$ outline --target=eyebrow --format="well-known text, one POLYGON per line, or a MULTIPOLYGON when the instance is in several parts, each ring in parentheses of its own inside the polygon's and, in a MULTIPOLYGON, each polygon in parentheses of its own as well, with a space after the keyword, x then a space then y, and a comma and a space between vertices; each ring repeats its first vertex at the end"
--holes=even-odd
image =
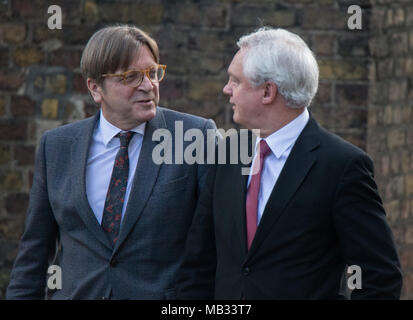
POLYGON ((142 69, 134 68, 129 68, 126 70, 124 71, 126 72, 132 70, 146 70, 157 65, 155 62, 154 64, 150 65, 151 66, 142 69))
POLYGON ((238 78, 235 74, 228 70, 227 71, 228 75, 233 78, 237 80, 238 80, 238 78))

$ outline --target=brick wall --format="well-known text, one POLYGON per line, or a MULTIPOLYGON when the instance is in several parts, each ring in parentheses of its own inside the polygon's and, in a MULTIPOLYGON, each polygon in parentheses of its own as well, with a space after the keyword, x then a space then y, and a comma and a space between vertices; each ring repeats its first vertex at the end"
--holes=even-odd
POLYGON ((412 124, 413 116, 413 9, 413 1, 374 1, 374 8, 372 16, 371 46, 371 56, 374 62, 370 84, 370 91, 371 95, 368 106, 367 137, 367 151, 375 161, 378 187, 385 203, 385 207, 399 248, 404 275, 404 298, 413 299, 413 128, 412 124))
POLYGON ((161 105, 215 119, 219 127, 233 127, 231 109, 221 91, 227 79, 226 70, 236 50, 235 43, 239 36, 262 25, 284 27, 300 34, 316 53, 321 72, 319 94, 310 109, 322 125, 369 152, 376 165, 376 177, 400 251, 405 274, 404 298, 413 298, 413 133, 409 124, 412 120, 413 72, 413 58, 408 57, 413 51, 413 3, 406 1, 293 0, 289 1, 261 0, 246 1, 238 0, 187 0, 175 1, 165 0, 119 1, 99 0, 0 0, 0 298, 3 297, 23 227, 33 173, 33 166, 37 143, 45 130, 92 115, 98 110, 88 95, 79 67, 81 52, 90 36, 98 29, 108 24, 119 23, 130 23, 138 25, 157 39, 161 54, 161 62, 168 65, 166 78, 161 85, 161 105), (359 4, 363 10, 362 30, 350 31, 347 27, 347 8, 352 4, 359 4), (47 8, 53 4, 61 5, 63 15, 63 29, 50 31, 47 26, 47 8))

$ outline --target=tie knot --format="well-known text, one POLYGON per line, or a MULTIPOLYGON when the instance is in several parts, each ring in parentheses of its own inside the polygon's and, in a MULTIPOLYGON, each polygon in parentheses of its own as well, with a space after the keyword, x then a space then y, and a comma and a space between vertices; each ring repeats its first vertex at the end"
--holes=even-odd
POLYGON ((268 145, 265 140, 262 139, 260 142, 260 158, 264 158, 269 154, 271 150, 269 146, 268 145))
POLYGON ((117 136, 119 137, 120 141, 121 147, 125 147, 127 148, 129 144, 132 137, 133 137, 134 133, 133 131, 129 131, 127 132, 119 132, 117 136))

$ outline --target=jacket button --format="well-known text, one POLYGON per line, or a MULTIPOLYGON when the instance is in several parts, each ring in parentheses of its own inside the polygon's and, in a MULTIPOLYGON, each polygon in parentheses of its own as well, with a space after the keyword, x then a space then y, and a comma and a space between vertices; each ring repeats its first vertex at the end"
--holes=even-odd
POLYGON ((114 267, 119 263, 117 259, 114 257, 113 257, 110 262, 110 266, 114 267))
POLYGON ((249 267, 245 267, 244 269, 243 267, 243 273, 246 277, 250 272, 250 268, 249 267))
POLYGON ((101 300, 107 300, 107 297, 103 296, 102 295, 101 300))

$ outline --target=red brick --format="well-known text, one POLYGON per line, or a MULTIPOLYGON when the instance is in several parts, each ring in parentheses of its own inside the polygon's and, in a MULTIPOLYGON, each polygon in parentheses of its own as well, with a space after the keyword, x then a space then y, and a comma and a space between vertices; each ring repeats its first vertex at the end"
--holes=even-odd
POLYGON ((5 145, 2 143, 0 146, 0 165, 2 165, 8 163, 11 159, 11 151, 9 146, 5 145))
POLYGON ((268 6, 243 5, 233 6, 231 17, 231 22, 232 26, 238 26, 242 27, 253 26, 255 29, 260 22, 260 20, 266 23, 270 23, 273 25, 280 27, 293 27, 296 21, 295 11, 286 9, 276 8, 268 6))
POLYGON ((33 170, 29 170, 28 173, 29 189, 31 189, 33 184, 33 177, 34 175, 33 170))
POLYGON ((33 146, 16 146, 15 149, 14 154, 14 158, 17 162, 17 165, 21 166, 34 165, 35 155, 35 147, 33 146))
POLYGON ((413 244, 413 224, 409 225, 406 228, 405 238, 405 242, 408 244, 413 244))
POLYGON ((204 24, 209 27, 221 27, 219 28, 225 27, 228 14, 228 10, 226 6, 221 5, 216 5, 212 6, 209 6, 203 9, 204 13, 203 15, 205 20, 204 19, 204 24))
POLYGON ((368 36, 356 36, 353 32, 351 35, 347 35, 342 37, 338 40, 338 54, 344 57, 351 56, 359 56, 357 57, 369 56, 370 53, 369 48, 369 40, 368 36))
POLYGON ((31 0, 13 0, 12 3, 12 13, 14 17, 29 17, 34 15, 35 13, 36 5, 35 1, 31 0))
POLYGON ((90 92, 89 91, 87 87, 86 82, 82 75, 77 73, 75 73, 73 77, 73 88, 74 92, 86 94, 90 92))
POLYGON ((170 100, 179 99, 183 97, 183 82, 180 80, 170 79, 166 79, 161 83, 160 88, 161 98, 165 100, 170 100))
POLYGON ((413 274, 410 272, 406 272, 404 273, 403 284, 403 297, 405 297, 407 299, 413 299, 413 274))
POLYGON ((26 28, 25 24, 19 23, 4 23, 0 24, 0 42, 3 42, 7 44, 16 44, 21 43, 25 40, 26 36, 26 28))
POLYGON ((383 176, 387 176, 390 170, 390 159, 389 155, 385 154, 387 155, 383 155, 383 157, 381 159, 381 173, 383 176))
POLYGON ((331 83, 320 83, 319 85, 318 92, 315 98, 316 101, 320 103, 331 103, 331 83))
POLYGON ((35 103, 30 97, 26 96, 12 96, 11 99, 11 113, 15 116, 30 116, 34 114, 35 112, 35 103))
POLYGON ((7 119, 6 120, 2 119, 0 121, 0 140, 5 141, 16 140, 21 141, 26 139, 27 135, 27 123, 26 121, 7 119))
POLYGON ((332 35, 329 35, 324 34, 320 35, 316 35, 314 38, 314 46, 313 50, 317 56, 330 56, 334 55, 334 46, 336 37, 332 35))
MULTIPOLYGON (((0 4, 0 18, 2 18, 9 17, 11 13, 8 7, 9 4, 8 1, 1 1, 0 4)), ((1 292, 0 294, 1 296, 1 292)))
POLYGON ((77 50, 69 50, 64 48, 53 52, 51 55, 51 59, 50 61, 52 65, 56 65, 65 67, 69 69, 73 69, 78 68, 80 67, 81 51, 77 50))
POLYGON ((70 39, 65 39, 64 36, 63 30, 66 30, 64 29, 50 29, 46 26, 42 24, 43 25, 35 26, 34 35, 34 43, 39 43, 47 41, 56 40, 63 41, 61 42, 69 40, 70 39))
POLYGON ((368 95, 369 89, 368 85, 348 84, 343 84, 341 85, 336 85, 336 103, 340 105, 356 105, 360 106, 365 105, 367 106, 368 102, 368 95))
POLYGON ((26 216, 22 213, 18 215, 14 215, 10 218, 11 217, 0 219, 0 238, 7 240, 8 242, 12 240, 19 240, 22 234, 24 227, 24 216, 26 216))
POLYGON ((305 29, 322 29, 326 30, 335 29, 340 29, 348 31, 347 20, 348 16, 346 10, 341 10, 337 9, 329 8, 327 14, 322 14, 319 7, 308 7, 303 10, 303 14, 301 20, 302 27, 305 29))
POLYGON ((92 35, 96 32, 96 28, 95 26, 85 25, 75 25, 77 26, 66 25, 63 29, 62 27, 63 34, 62 39, 64 39, 66 45, 80 45, 84 46, 92 35))
POLYGON ((341 106, 337 108, 325 107, 318 107, 313 111, 316 115, 316 119, 320 121, 322 125, 328 127, 332 128, 349 129, 358 129, 366 127, 367 123, 367 110, 358 108, 344 108, 341 106))
POLYGON ((29 195, 25 193, 15 193, 17 194, 12 194, 6 197, 6 208, 9 213, 21 213, 26 211, 28 206, 29 199, 29 195))
POLYGON ((400 254, 400 259, 402 268, 405 269, 409 268, 413 268, 413 250, 402 250, 400 254))
POLYGON ((0 89, 8 90, 12 90, 17 89, 22 85, 25 79, 23 70, 7 69, 5 70, 0 70, 0 89))
POLYGON ((19 47, 21 48, 16 48, 13 52, 13 61, 15 65, 22 67, 27 67, 34 64, 41 63, 44 61, 45 57, 44 53, 39 48, 33 47, 19 47))
POLYGON ((86 103, 84 108, 86 118, 94 115, 99 111, 100 107, 95 104, 86 103))
POLYGON ((76 19, 80 19, 81 4, 82 0, 70 0, 72 1, 62 0, 47 1, 41 0, 8 0, 12 2, 12 13, 14 17, 33 18, 46 20, 52 15, 47 12, 49 6, 53 5, 57 5, 61 7, 63 24, 68 21, 72 22, 76 19))
POLYGON ((8 48, 0 48, 0 68, 7 67, 8 67, 9 63, 9 52, 8 48))
POLYGON ((405 230, 404 225, 400 224, 397 224, 391 227, 393 233, 394 239, 397 245, 399 245, 399 246, 405 243, 404 239, 405 237, 405 230))
POLYGON ((56 4, 54 5, 59 5, 62 9, 62 16, 63 24, 67 23, 68 22, 79 21, 79 23, 81 18, 82 4, 83 0, 73 0, 69 1, 65 0, 55 0, 49 4, 47 5, 56 4))
POLYGON ((344 139, 356 146, 364 150, 366 150, 366 140, 365 133, 363 132, 358 133, 354 132, 355 133, 350 133, 344 132, 346 133, 338 132, 336 133, 344 139))

